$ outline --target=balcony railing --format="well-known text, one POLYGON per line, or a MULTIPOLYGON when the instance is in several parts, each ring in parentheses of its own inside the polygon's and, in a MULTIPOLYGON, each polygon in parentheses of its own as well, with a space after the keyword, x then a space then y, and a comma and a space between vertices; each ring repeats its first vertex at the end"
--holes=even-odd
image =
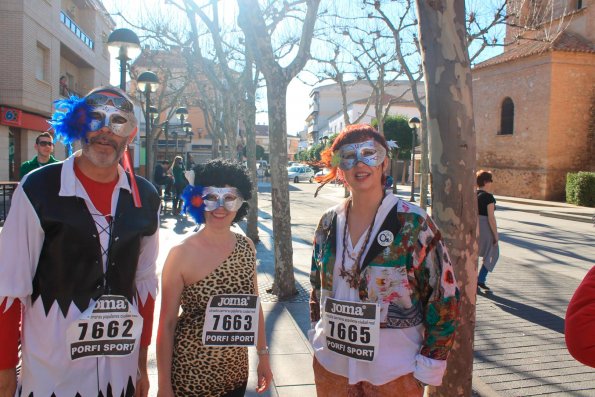
POLYGON ((13 193, 17 186, 19 182, 0 182, 0 226, 3 225, 9 210, 13 193))
POLYGON ((91 49, 94 49, 94 41, 86 35, 78 25, 68 17, 64 11, 60 11, 60 19, 63 24, 70 30, 87 46, 91 49))

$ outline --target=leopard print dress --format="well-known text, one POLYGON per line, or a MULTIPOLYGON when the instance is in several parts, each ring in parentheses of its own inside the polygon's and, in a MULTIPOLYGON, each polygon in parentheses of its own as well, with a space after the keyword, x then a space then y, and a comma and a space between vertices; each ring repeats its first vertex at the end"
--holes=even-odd
POLYGON ((172 367, 172 384, 175 396, 184 397, 218 397, 243 385, 248 380, 248 356, 246 347, 214 347, 202 345, 202 335, 206 307, 209 299, 212 295, 237 293, 255 294, 253 281, 256 262, 255 253, 249 244, 247 237, 236 234, 236 244, 232 253, 210 275, 196 283, 185 286, 181 295, 181 306, 183 311, 178 320, 175 331, 172 367))

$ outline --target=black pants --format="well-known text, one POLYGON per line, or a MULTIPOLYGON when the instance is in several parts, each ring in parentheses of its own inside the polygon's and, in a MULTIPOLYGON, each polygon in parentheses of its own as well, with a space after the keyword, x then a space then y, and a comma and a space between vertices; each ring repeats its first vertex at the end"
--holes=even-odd
POLYGON ((172 189, 174 182, 174 181, 173 177, 169 176, 165 176, 163 177, 155 180, 155 183, 159 185, 163 185, 165 189, 165 190, 164 194, 169 195, 171 194, 172 189))
POLYGON ((180 197, 184 189, 187 185, 188 184, 184 181, 180 182, 176 182, 174 185, 175 191, 175 195, 173 201, 173 209, 176 214, 180 212, 182 205, 182 200, 180 197))

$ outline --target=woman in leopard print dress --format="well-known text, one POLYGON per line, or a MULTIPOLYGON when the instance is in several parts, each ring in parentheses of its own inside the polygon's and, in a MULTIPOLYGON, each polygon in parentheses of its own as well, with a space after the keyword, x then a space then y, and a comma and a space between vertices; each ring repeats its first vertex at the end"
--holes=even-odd
MULTIPOLYGON (((184 396, 218 397, 244 396, 248 377, 248 356, 246 347, 232 347, 204 346, 201 341, 207 303, 211 296, 221 294, 257 294, 255 247, 251 240, 230 230, 231 225, 244 217, 248 211, 245 201, 251 197, 251 184, 247 173, 240 165, 226 161, 215 160, 194 169, 194 186, 188 186, 183 196, 185 200, 184 210, 193 216, 198 223, 204 223, 204 227, 170 250, 162 274, 162 299, 157 341, 158 397, 184 396), (181 306, 183 312, 178 315, 181 306)), ((258 359, 258 392, 266 391, 272 381, 262 310, 260 310, 257 344, 258 359)))

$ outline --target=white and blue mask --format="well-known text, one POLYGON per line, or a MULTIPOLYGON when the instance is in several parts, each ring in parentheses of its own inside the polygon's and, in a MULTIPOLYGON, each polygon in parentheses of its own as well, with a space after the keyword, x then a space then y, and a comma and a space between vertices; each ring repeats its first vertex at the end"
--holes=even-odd
POLYGON ((91 107, 89 127, 89 131, 97 131, 105 126, 109 128, 114 134, 123 137, 128 137, 136 130, 137 122, 133 109, 133 104, 123 97, 119 96, 107 96, 100 91, 91 94, 85 98, 87 104, 91 107))
POLYGON ((224 207, 227 211, 234 212, 239 210, 245 201, 236 187, 224 187, 222 188, 209 186, 204 188, 202 197, 205 207, 205 211, 214 211, 220 207, 224 207))
POLYGON ((339 159, 338 167, 342 170, 345 171, 352 169, 359 161, 371 167, 375 167, 381 164, 386 157, 386 149, 379 143, 372 139, 366 141, 357 143, 343 145, 338 149, 339 159))

